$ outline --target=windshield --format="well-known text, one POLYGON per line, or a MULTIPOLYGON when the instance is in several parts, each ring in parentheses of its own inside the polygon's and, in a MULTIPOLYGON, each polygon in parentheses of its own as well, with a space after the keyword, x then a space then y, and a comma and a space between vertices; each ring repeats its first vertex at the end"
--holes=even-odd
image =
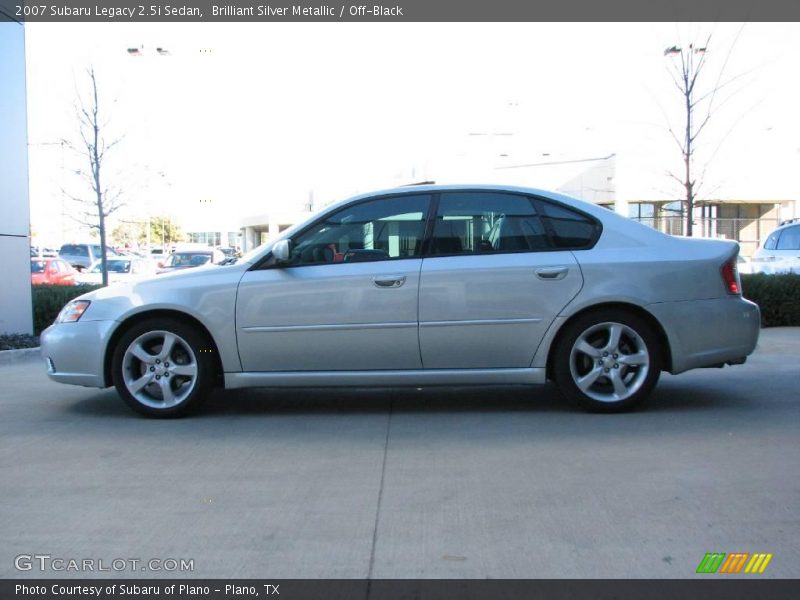
POLYGON ((183 253, 174 253, 167 258, 164 264, 167 267, 190 267, 199 266, 208 263, 211 258, 211 254, 183 253))
MULTIPOLYGON (((131 266, 131 261, 127 260, 107 260, 107 272, 126 273, 130 272, 131 266)), ((90 269, 90 273, 102 273, 102 263, 98 261, 96 265, 90 269)))
POLYGON ((46 264, 45 261, 31 261, 31 273, 41 273, 45 271, 46 264))

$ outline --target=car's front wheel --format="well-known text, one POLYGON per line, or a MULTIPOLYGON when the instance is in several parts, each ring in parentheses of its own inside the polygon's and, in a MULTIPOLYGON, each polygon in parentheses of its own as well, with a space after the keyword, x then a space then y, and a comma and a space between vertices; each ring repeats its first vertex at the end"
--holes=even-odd
POLYGON ((173 319, 159 318, 144 321, 133 326, 123 334, 116 345, 112 359, 112 380, 119 394, 136 411, 151 417, 175 417, 183 415, 200 404, 207 396, 213 386, 215 367, 210 345, 204 335, 186 323, 173 319))
POLYGON ((561 393, 570 401, 585 409, 600 412, 617 412, 633 408, 645 399, 657 383, 661 368, 661 353, 657 336, 650 324, 639 316, 619 310, 601 310, 582 315, 567 325, 557 344, 552 365, 552 374, 561 393))

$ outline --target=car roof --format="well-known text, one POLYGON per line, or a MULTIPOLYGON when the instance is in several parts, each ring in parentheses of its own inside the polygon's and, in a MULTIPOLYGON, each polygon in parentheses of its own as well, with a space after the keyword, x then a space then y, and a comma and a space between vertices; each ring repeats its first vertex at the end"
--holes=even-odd
POLYGON ((419 193, 430 193, 460 191, 485 191, 515 193, 538 196, 565 203, 595 216, 604 215, 611 212, 604 207, 553 191, 543 189, 501 184, 420 184, 402 186, 367 192, 350 197, 325 207, 319 214, 323 214, 361 200, 391 195, 413 195, 419 193))
POLYGON ((800 225, 800 219, 790 219, 783 222, 777 227, 773 231, 783 230, 784 229, 800 225))

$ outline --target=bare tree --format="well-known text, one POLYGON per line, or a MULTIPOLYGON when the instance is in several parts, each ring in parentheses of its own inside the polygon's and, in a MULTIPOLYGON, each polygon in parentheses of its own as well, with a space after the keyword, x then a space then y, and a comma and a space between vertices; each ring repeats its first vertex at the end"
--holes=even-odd
POLYGON ((108 185, 103 176, 106 172, 104 168, 107 153, 120 142, 120 138, 108 142, 103 132, 109 122, 102 119, 98 99, 97 79, 93 67, 88 67, 87 73, 91 86, 87 100, 78 92, 75 108, 81 142, 74 144, 64 139, 64 144, 78 155, 82 165, 73 171, 82 181, 86 190, 79 194, 71 194, 62 188, 62 192, 78 204, 77 214, 72 215, 73 220, 98 231, 100 237, 102 281, 103 285, 108 285, 106 246, 107 235, 106 221, 109 216, 123 206, 120 190, 108 185))
MULTIPOLYGON (((663 55, 673 57, 667 68, 675 86, 682 96, 682 116, 680 134, 670 125, 669 132, 680 150, 683 161, 683 172, 679 175, 668 170, 667 175, 679 183, 682 189, 682 210, 685 220, 684 234, 692 237, 693 229, 693 216, 695 204, 708 162, 697 175, 695 156, 698 139, 718 109, 734 95, 729 93, 723 100, 719 100, 719 92, 746 74, 744 73, 725 79, 729 60, 741 32, 741 27, 729 47, 715 79, 710 79, 713 85, 702 87, 705 81, 702 77, 707 67, 711 46, 712 36, 708 36, 703 43, 689 43, 686 47, 673 46, 666 49, 663 55)), ((725 140, 727 133, 720 142, 725 140)))

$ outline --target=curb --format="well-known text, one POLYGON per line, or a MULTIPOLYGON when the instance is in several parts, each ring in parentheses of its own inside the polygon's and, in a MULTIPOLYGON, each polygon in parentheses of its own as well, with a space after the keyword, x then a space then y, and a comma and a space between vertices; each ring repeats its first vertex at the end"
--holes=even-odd
POLYGON ((8 365, 40 359, 41 355, 40 347, 36 347, 32 348, 29 348, 0 351, 0 366, 8 365))

